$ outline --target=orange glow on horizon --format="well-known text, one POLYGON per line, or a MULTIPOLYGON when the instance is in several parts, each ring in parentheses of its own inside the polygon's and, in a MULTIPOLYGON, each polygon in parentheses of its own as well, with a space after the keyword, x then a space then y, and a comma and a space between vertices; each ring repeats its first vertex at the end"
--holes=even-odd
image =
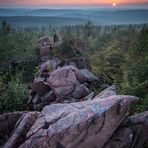
POLYGON ((0 0, 0 5, 6 4, 11 5, 91 5, 96 4, 94 5, 98 4, 99 5, 104 4, 113 5, 115 6, 117 4, 132 4, 143 3, 147 1, 145 0, 104 0, 106 1, 102 0, 20 0, 22 1, 18 0, 9 0, 3 1, 5 0, 0 0))

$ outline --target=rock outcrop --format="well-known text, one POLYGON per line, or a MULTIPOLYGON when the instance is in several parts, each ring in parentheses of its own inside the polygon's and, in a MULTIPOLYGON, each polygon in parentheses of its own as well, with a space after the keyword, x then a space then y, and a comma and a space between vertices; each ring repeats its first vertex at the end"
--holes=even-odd
POLYGON ((0 141, 4 141, 9 137, 13 130, 15 126, 15 125, 19 119, 25 112, 16 112, 12 113, 6 113, 2 115, 0 115, 0 141))
POLYGON ((25 137, 26 139, 26 134, 27 134, 31 127, 34 123, 36 120, 38 116, 38 112, 27 112, 29 113, 24 113, 17 122, 9 140, 8 140, 4 146, 4 148, 15 148, 17 147, 24 142, 25 137))
POLYGON ((148 113, 147 111, 143 113, 129 116, 131 105, 139 99, 137 97, 125 95, 117 95, 115 86, 110 86, 103 84, 101 79, 96 76, 89 70, 85 68, 78 69, 75 63, 63 64, 60 58, 49 59, 50 51, 44 50, 47 46, 51 46, 51 42, 47 37, 43 37, 38 42, 41 49, 40 55, 42 63, 41 62, 39 70, 36 74, 32 86, 28 103, 32 106, 35 111, 31 112, 17 112, 0 115, 0 135, 3 139, 2 147, 7 148, 84 148, 141 148, 145 141, 148 140, 148 113), (98 88, 103 86, 108 88, 97 94, 94 85, 98 88), (37 112, 36 110, 40 111, 42 112, 37 112))
MULTIPOLYGON (((50 52, 46 53, 46 59, 44 54, 40 54, 41 61, 42 61, 40 65, 39 70, 36 74, 32 85, 32 89, 30 92, 30 96, 28 102, 32 107, 33 109, 38 110, 42 110, 45 106, 53 103, 62 102, 64 103, 69 102, 77 102, 83 100, 85 100, 87 96, 93 93, 91 96, 94 96, 94 83, 95 81, 98 87, 102 85, 102 84, 99 80, 99 78, 92 73, 87 69, 79 69, 76 67, 76 63, 70 61, 65 63, 60 59, 59 58, 49 59, 49 56, 50 52)), ((44 38, 40 38, 38 42, 40 47, 40 53, 42 53, 43 48, 41 47, 45 46, 49 46, 52 44, 51 43, 47 37, 42 37, 44 38)))
POLYGON ((111 139, 108 142, 104 148, 137 148, 142 148, 143 145, 146 140, 148 140, 148 111, 145 112, 131 116, 127 117, 116 131, 113 135, 111 139))
POLYGON ((41 61, 43 62, 47 60, 48 60, 51 50, 51 42, 48 37, 41 37, 38 41, 38 42, 40 46, 40 53, 41 61))
POLYGON ((63 147, 72 148, 78 147, 81 148, 88 148, 92 147, 93 148, 97 147, 100 148, 104 146, 104 145, 126 116, 131 105, 137 98, 129 96, 118 96, 114 95, 106 98, 98 97, 92 100, 75 103, 67 104, 55 104, 45 107, 38 118, 35 123, 30 130, 27 135, 27 141, 19 147, 22 148, 30 147, 49 148, 55 148, 59 146, 63 147))

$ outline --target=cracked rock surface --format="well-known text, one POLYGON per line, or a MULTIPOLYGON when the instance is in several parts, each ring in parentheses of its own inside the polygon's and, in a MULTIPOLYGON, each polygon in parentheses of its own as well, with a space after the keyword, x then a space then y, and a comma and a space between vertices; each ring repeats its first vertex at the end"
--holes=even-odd
POLYGON ((113 135, 111 139, 108 142, 104 148, 137 148, 142 148, 145 141, 148 140, 148 111, 145 111, 145 112, 138 114, 133 115, 126 118, 121 125, 116 131, 113 135))
POLYGON ((11 132, 11 137, 9 139, 5 144, 3 147, 4 148, 15 148, 17 147, 25 141, 26 135, 31 127, 34 123, 36 120, 38 116, 38 112, 27 112, 29 113, 24 113, 19 119, 16 124, 12 133, 11 132))
POLYGON ((130 96, 122 96, 114 95, 109 97, 103 98, 101 96, 96 98, 92 100, 75 103, 63 104, 55 104, 45 107, 34 124, 29 131, 27 135, 27 140, 19 148, 28 148, 26 147, 34 148, 38 147, 39 148, 55 148, 59 146, 69 148, 73 148, 77 147, 82 148, 91 148, 89 147, 96 148, 94 147, 100 148, 104 146, 107 141, 126 116, 131 105, 137 98, 130 96))

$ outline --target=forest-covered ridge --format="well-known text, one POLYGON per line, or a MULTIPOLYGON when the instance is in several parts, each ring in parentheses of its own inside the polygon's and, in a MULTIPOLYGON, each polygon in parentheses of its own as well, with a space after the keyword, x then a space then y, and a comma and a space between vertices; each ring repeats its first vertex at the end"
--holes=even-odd
POLYGON ((106 25, 104 24, 110 25, 117 24, 115 25, 122 24, 140 24, 147 23, 148 21, 148 9, 142 9, 134 8, 136 9, 127 8, 129 9, 117 8, 108 8, 101 9, 97 8, 87 9, 40 9, 7 9, 1 8, 0 11, 0 22, 4 21, 4 20, 11 24, 12 26, 17 27, 22 26, 20 27, 33 26, 48 26, 46 25, 58 26, 69 25, 84 24, 90 19, 94 24, 99 25, 99 24, 106 25))
POLYGON ((148 25, 129 25, 95 26, 92 22, 88 21, 85 25, 77 25, 61 27, 51 27, 51 26, 39 28, 37 27, 30 27, 13 29, 8 23, 4 22, 1 24, 0 35, 0 65, 1 63, 0 70, 0 112, 6 112, 18 110, 24 110, 28 109, 27 103, 28 93, 32 83, 34 75, 38 71, 39 57, 39 50, 38 46, 36 42, 40 36, 48 36, 52 40, 53 36, 56 34, 61 42, 63 43, 62 49, 57 48, 53 48, 54 55, 57 57, 72 57, 70 58, 77 56, 72 52, 74 45, 79 45, 91 66, 92 71, 97 75, 102 78, 106 80, 108 84, 115 84, 117 87, 120 94, 135 95, 141 99, 133 109, 133 112, 143 111, 148 109, 148 96, 147 92, 148 82, 148 64, 148 25))

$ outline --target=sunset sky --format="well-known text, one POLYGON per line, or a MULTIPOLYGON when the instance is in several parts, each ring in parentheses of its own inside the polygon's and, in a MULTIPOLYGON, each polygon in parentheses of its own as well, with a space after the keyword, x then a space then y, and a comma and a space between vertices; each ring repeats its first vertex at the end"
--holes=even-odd
POLYGON ((48 6, 53 5, 88 5, 99 4, 97 5, 102 4, 109 4, 116 3, 120 5, 123 4, 132 4, 143 3, 148 2, 148 0, 0 0, 0 6, 17 6, 38 5, 50 5, 48 6))

